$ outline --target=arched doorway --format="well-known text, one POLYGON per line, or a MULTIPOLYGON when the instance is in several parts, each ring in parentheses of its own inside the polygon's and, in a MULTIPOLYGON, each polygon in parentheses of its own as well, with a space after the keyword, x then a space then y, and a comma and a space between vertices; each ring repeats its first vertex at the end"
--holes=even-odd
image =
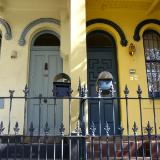
MULTIPOLYGON (((90 32, 87 36, 87 61, 88 67, 87 65, 88 79, 88 86, 89 96, 95 97, 97 96, 96 89, 96 82, 99 74, 103 71, 108 71, 112 74, 114 78, 115 88, 118 95, 118 72, 117 65, 116 46, 115 41, 113 37, 108 33, 104 31, 100 30, 95 30, 97 31, 90 32)), ((113 104, 111 100, 102 100, 101 105, 101 129, 102 127, 101 133, 105 135, 104 128, 106 121, 107 121, 111 129, 111 134, 113 134, 113 104)), ((99 121, 98 112, 99 114, 98 105, 98 100, 89 100, 88 106, 89 108, 89 112, 88 110, 89 116, 89 127, 93 121, 96 126, 97 130, 96 131, 98 135, 99 131, 99 121)), ((114 102, 115 108, 115 122, 116 134, 118 131, 119 119, 119 115, 118 102, 114 102)))
MULTIPOLYGON (((61 73, 62 71, 63 66, 62 59, 60 56, 60 50, 59 52, 60 45, 60 41, 57 34, 51 31, 45 31, 38 33, 33 39, 31 45, 30 61, 29 70, 29 96, 32 97, 37 97, 41 94, 44 97, 49 97, 53 96, 52 89, 53 91, 53 80, 56 74, 61 73)), ((28 101, 27 110, 27 130, 28 132, 31 122, 32 122, 35 130, 34 131, 35 135, 41 134, 42 135, 44 134, 44 130, 46 122, 47 122, 50 129, 49 134, 58 134, 59 132, 59 127, 63 117, 63 109, 62 102, 57 100, 56 105, 54 105, 54 101, 50 99, 44 99, 41 101, 41 105, 39 105, 39 100, 33 99, 32 99, 28 101)))

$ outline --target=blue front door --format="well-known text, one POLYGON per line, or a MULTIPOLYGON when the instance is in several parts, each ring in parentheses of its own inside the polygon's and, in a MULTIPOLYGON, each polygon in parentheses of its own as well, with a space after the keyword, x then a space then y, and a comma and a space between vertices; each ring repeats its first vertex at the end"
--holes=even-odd
MULTIPOLYGON (((106 71, 110 72, 113 76, 114 77, 115 89, 117 92, 118 95, 118 85, 117 87, 118 81, 117 65, 116 56, 116 49, 113 47, 109 47, 107 48, 88 48, 88 84, 89 96, 96 97, 97 97, 96 87, 96 83, 99 73, 103 72, 101 71, 106 71)), ((116 130, 114 131, 118 132, 117 130, 119 123, 119 113, 118 102, 116 101, 115 100, 113 104, 112 101, 113 100, 101 100, 101 109, 100 114, 101 112, 101 117, 97 116, 99 115, 99 110, 98 100, 89 100, 89 104, 88 102, 89 108, 89 127, 93 121, 96 127, 96 134, 100 133, 99 132, 99 117, 101 120, 101 133, 104 134, 105 134, 105 130, 104 129, 106 121, 109 125, 111 129, 110 134, 113 134, 113 123, 115 120, 115 126, 116 130), (115 117, 113 117, 113 105, 115 108, 115 117)))
MULTIPOLYGON (((53 96, 52 89, 53 91, 53 80, 56 74, 61 73, 62 71, 62 60, 59 54, 59 50, 57 49, 48 49, 44 47, 41 47, 37 50, 33 50, 31 51, 30 62, 29 83, 29 96, 32 97, 38 97, 40 94, 45 97, 49 97, 53 96)), ((54 100, 50 99, 42 99, 41 104, 40 106, 39 104, 39 100, 35 99, 28 101, 27 110, 27 131, 29 130, 30 124, 32 121, 35 129, 34 132, 35 134, 39 134, 39 130, 41 135, 43 135, 46 122, 48 123, 50 129, 49 134, 58 134, 59 132, 59 128, 63 118, 63 109, 62 102, 57 100, 56 105, 54 105, 54 100)))

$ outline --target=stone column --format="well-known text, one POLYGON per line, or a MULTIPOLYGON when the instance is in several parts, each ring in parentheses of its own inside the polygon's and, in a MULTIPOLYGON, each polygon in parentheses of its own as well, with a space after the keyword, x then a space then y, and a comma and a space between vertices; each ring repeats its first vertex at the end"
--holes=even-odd
MULTIPOLYGON (((80 78, 83 85, 87 83, 87 63, 86 44, 86 5, 85 0, 70 0, 70 25, 71 29, 70 34, 71 42, 71 51, 69 56, 70 64, 70 73, 72 80, 72 87, 73 91, 72 95, 75 96, 79 95, 78 94, 77 90, 79 79, 80 78)), ((79 105, 78 100, 74 100, 72 104, 72 125, 75 129, 75 126, 77 122, 79 114, 79 105)))
MULTIPOLYGON (((61 32, 61 36, 60 41, 61 39, 61 45, 60 52, 61 56, 63 59, 63 72, 69 75, 70 75, 70 64, 69 66, 70 60, 69 61, 70 53, 70 47, 71 49, 70 44, 70 14, 69 7, 65 8, 67 9, 61 11, 61 30, 60 28, 61 32)), ((63 123, 65 127, 65 134, 68 134, 69 130, 69 117, 68 100, 63 100, 63 123)))
MULTIPOLYGON (((70 63, 70 68, 72 79, 73 79, 72 86, 74 90, 75 91, 76 91, 78 84, 79 77, 80 77, 83 84, 86 84, 87 80, 87 63, 86 44, 86 11, 85 0, 69 0, 71 1, 70 12, 71 19, 70 23, 71 27, 71 44, 70 63)), ((75 95, 75 92, 74 93, 75 95)))

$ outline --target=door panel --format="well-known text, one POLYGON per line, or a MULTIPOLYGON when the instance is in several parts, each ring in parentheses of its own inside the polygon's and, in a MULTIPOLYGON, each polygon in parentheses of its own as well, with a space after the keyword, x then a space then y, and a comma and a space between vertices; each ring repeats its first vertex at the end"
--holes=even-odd
MULTIPOLYGON (((96 88, 96 83, 99 73, 101 73, 103 71, 108 71, 112 74, 114 78, 114 83, 115 81, 117 85, 118 78, 117 73, 117 66, 116 62, 115 49, 113 48, 107 48, 103 49, 99 48, 100 49, 88 49, 88 84, 89 96, 93 96, 97 97, 96 88)), ((102 127, 101 125, 102 130, 102 134, 106 134, 104 132, 104 128, 106 121, 109 123, 111 130, 111 135, 113 132, 113 105, 115 108, 115 119, 116 123, 115 124, 117 129, 119 122, 118 103, 116 100, 113 104, 112 100, 101 100, 101 117, 102 127)), ((98 100, 89 100, 89 126, 93 120, 96 126, 96 134, 100 133, 99 132, 99 121, 98 112, 99 114, 98 105, 98 100)), ((115 87, 116 91, 118 91, 118 87, 116 85, 115 87)))
MULTIPOLYGON (((38 50, 36 51, 31 51, 29 81, 29 96, 31 97, 35 96, 36 98, 40 94, 45 97, 49 97, 53 96, 52 89, 53 91, 53 80, 56 74, 61 73, 62 71, 62 59, 60 58, 59 51, 53 51, 38 50)), ((56 101, 56 105, 54 105, 54 100, 50 99, 46 100, 48 101, 41 100, 41 105, 39 105, 39 100, 30 100, 28 101, 27 110, 27 131, 29 130, 30 124, 32 121, 35 129, 34 134, 38 136, 39 126, 39 117, 40 119, 40 134, 44 136, 44 130, 46 122, 48 122, 48 123, 50 130, 49 134, 59 134, 59 128, 61 121, 62 123, 63 115, 63 105, 62 100, 58 100, 56 101)))
MULTIPOLYGON (((49 97, 52 96, 53 96, 53 91, 52 93, 53 87, 53 80, 54 78, 57 74, 62 72, 62 61, 60 57, 58 56, 53 55, 49 55, 48 58, 48 68, 49 66, 48 75, 48 83, 47 87, 48 89, 47 93, 49 97), (56 68, 55 66, 56 64, 56 68)), ((55 121, 55 126, 56 128, 55 133, 58 134, 59 132, 60 125, 62 121, 63 117, 63 114, 59 114, 59 113, 63 113, 63 104, 62 100, 58 100, 57 98, 56 103, 55 109, 56 113, 54 116, 50 114, 53 113, 54 113, 54 101, 52 100, 48 100, 48 105, 50 109, 49 115, 48 119, 49 117, 49 122, 52 127, 51 129, 53 133, 54 130, 53 129, 54 125, 50 123, 53 122, 54 122, 54 119, 55 121), (55 116, 55 119, 53 118, 53 119, 51 118, 50 120, 51 115, 53 117, 55 116)), ((59 54, 58 51, 57 54, 59 54)))
POLYGON ((45 58, 45 56, 41 55, 36 55, 36 53, 34 57, 33 55, 31 61, 30 79, 31 85, 35 86, 34 87, 30 87, 30 92, 32 95, 33 96, 38 96, 41 92, 41 94, 44 93, 44 84, 45 80, 43 74, 43 70, 45 58), (40 77, 42 78, 39 78, 40 77))

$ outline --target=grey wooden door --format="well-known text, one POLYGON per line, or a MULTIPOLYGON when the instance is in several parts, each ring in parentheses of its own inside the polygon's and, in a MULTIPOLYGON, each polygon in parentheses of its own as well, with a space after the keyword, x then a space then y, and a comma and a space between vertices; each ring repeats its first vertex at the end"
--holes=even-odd
MULTIPOLYGON (((42 49, 44 50, 32 50, 31 53, 30 62, 29 83, 29 96, 32 97, 38 97, 40 93, 43 97, 50 97, 54 94, 52 94, 53 86, 53 79, 55 75, 62 72, 62 59, 60 58, 59 51, 57 50, 45 50, 45 48, 42 49)), ((59 127, 62 121, 63 115, 63 110, 62 101, 58 100, 57 101, 55 106, 54 104, 54 100, 50 99, 41 101, 41 105, 39 105, 39 100, 35 99, 28 101, 27 110, 27 126, 29 131, 30 124, 32 121, 35 129, 34 133, 37 134, 39 133, 39 126, 40 128, 40 134, 43 135, 46 122, 48 122, 48 123, 50 130, 50 134, 56 133, 57 135, 59 132, 59 127), (55 109, 55 114, 54 112, 55 109)))
MULTIPOLYGON (((115 48, 96 48, 90 49, 92 48, 88 49, 88 84, 89 96, 97 97, 96 88, 96 81, 100 72, 104 71, 108 71, 113 75, 115 84, 115 88, 118 93, 118 85, 117 87, 118 81, 117 68, 116 53, 115 55, 116 51, 115 48)), ((113 105, 115 106, 115 125, 118 129, 119 119, 119 114, 118 103, 116 100, 113 104, 112 101, 110 100, 101 100, 101 120, 102 124, 101 129, 102 127, 101 133, 105 135, 104 128, 106 121, 107 121, 111 129, 110 135, 111 134, 113 133, 113 105)), ((96 127, 96 134, 100 133, 99 132, 99 119, 98 112, 99 114, 98 105, 98 100, 90 100, 88 104, 89 106, 89 124, 90 126, 92 121, 95 123, 96 127)), ((117 133, 117 129, 116 129, 116 130, 117 133)))

